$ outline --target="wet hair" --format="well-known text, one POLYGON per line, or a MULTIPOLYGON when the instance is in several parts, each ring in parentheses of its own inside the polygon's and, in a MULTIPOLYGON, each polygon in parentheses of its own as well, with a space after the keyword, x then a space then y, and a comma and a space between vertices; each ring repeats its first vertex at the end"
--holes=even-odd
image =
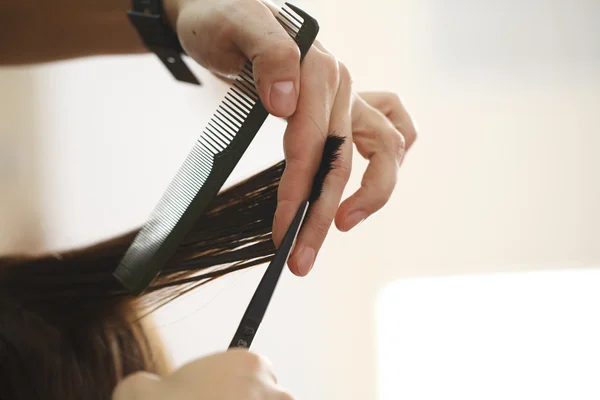
MULTIPOLYGON (((69 400, 73 399, 107 400, 118 382, 127 375, 142 370, 163 374, 165 367, 160 347, 150 339, 142 317, 179 296, 225 274, 269 262, 276 251, 271 236, 279 182, 285 168, 285 162, 281 162, 222 192, 214 199, 152 285, 139 297, 131 297, 111 275, 138 231, 131 232, 89 247, 58 254, 4 257, 0 259, 0 400, 69 400)), ((317 200, 328 172, 332 169, 343 141, 341 137, 331 136, 326 141, 321 167, 316 175, 311 197, 313 202, 317 200)))

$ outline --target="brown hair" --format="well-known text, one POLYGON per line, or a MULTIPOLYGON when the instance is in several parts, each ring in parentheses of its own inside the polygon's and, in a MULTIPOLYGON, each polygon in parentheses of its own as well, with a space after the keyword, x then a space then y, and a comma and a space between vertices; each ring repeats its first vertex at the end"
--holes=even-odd
POLYGON ((216 197, 151 287, 139 298, 130 297, 113 277, 112 273, 137 232, 132 232, 91 247, 58 255, 7 257, 0 260, 0 400, 32 400, 109 399, 118 381, 132 372, 143 370, 160 373, 164 366, 160 365, 156 347, 151 345, 141 323, 140 317, 178 296, 224 274, 266 262, 272 258, 275 250, 271 235, 278 183, 284 168, 282 162, 221 193, 216 197))
MULTIPOLYGON (((74 399, 107 400, 118 382, 128 374, 140 370, 161 373, 165 368, 159 346, 152 344, 140 318, 180 295, 225 274, 270 261, 276 249, 271 239, 273 218, 277 203, 277 188, 286 163, 281 162, 218 194, 150 288, 139 298, 130 297, 111 275, 138 231, 132 232, 94 246, 57 255, 8 257, 0 258, 0 400, 69 400, 74 399)), ((311 196, 313 202, 317 199, 328 171, 332 168, 344 139, 332 135, 325 143, 323 162, 316 176, 311 196)))

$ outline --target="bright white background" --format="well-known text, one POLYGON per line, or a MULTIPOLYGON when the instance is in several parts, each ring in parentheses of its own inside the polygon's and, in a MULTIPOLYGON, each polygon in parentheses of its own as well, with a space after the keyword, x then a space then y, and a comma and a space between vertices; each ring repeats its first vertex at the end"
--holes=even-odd
MULTIPOLYGON (((381 377, 407 369, 378 370, 378 338, 375 308, 378 293, 397 280, 426 275, 448 275, 597 266, 600 261, 600 137, 597 122, 600 111, 600 3, 592 0, 462 1, 377 0, 355 3, 311 0, 297 3, 317 17, 323 27, 319 39, 351 68, 358 90, 383 89, 398 92, 418 124, 420 136, 403 166, 397 191, 387 207, 350 234, 332 232, 311 276, 301 280, 285 274, 254 347, 273 360, 282 382, 302 399, 375 399, 381 377)), ((200 89, 174 83, 152 55, 69 62, 36 68, 0 70, 0 136, 2 143, 0 228, 2 249, 30 248, 35 242, 51 248, 66 248, 105 238, 139 225, 146 218, 226 89, 199 69, 206 86, 200 89)), ((162 331, 178 363, 226 347, 263 269, 258 269, 223 281, 169 306, 159 316, 162 331)), ((282 122, 270 120, 231 179, 237 180, 281 158, 282 122)), ((446 389, 445 398, 461 398, 467 382, 457 381, 446 389)), ((390 326, 409 325, 410 314, 387 312, 390 326)), ((569 330, 564 338, 553 343, 558 351, 582 336, 569 330)), ((349 191, 357 188, 364 162, 357 157, 349 191)), ((562 373, 558 369, 547 376, 545 390, 552 391, 562 373)), ((428 305, 415 300, 409 309, 416 315, 426 315, 428 305)), ((384 398, 414 398, 404 387, 384 398)), ((482 348, 463 346, 465 357, 471 357, 482 348)), ((448 300, 435 290, 427 289, 435 302, 448 300)), ((490 300, 501 280, 489 279, 490 300)), ((470 329, 466 322, 453 327, 457 335, 470 329)), ((439 353, 438 363, 449 363, 449 351, 439 353)), ((426 379, 428 372, 410 372, 416 381, 426 379)), ((437 341, 450 343, 443 330, 438 332, 437 341)), ((571 366, 583 376, 590 371, 580 365, 571 366)), ((556 302, 539 305, 548 314, 556 302)), ((487 380, 501 386, 502 375, 487 380)), ((427 337, 414 345, 427 347, 427 337)))
POLYGON ((450 398, 463 400, 596 399, 600 398, 598 379, 600 372, 600 325, 597 316, 600 299, 600 269, 574 269, 567 271, 553 271, 500 274, 481 276, 407 279, 387 286, 379 299, 377 311, 381 400, 409 399, 424 400, 450 398))

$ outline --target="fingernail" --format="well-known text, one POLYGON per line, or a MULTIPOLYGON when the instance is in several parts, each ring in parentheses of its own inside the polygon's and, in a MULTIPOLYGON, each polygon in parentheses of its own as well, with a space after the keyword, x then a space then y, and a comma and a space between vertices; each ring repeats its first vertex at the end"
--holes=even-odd
POLYGON ((348 216, 345 221, 345 229, 350 230, 362 222, 367 218, 367 213, 363 211, 355 211, 348 216))
POLYGON ((311 247, 306 247, 301 250, 299 254, 297 259, 298 273, 302 276, 306 276, 311 270, 314 263, 315 257, 315 252, 311 247))
POLYGON ((270 99, 271 105, 277 114, 284 116, 290 116, 295 111, 296 103, 296 95, 294 85, 292 81, 284 81, 280 82, 277 82, 272 85, 270 93, 270 99))

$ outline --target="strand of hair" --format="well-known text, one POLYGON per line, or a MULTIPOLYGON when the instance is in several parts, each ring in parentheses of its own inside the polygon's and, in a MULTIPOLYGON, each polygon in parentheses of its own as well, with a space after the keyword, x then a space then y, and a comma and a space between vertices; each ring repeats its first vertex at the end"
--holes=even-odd
POLYGON ((198 276, 177 280, 168 283, 161 286, 152 287, 151 290, 157 290, 171 286, 175 286, 187 283, 195 282, 206 279, 219 277, 230 273, 248 268, 254 266, 262 264, 270 260, 272 256, 270 255, 253 260, 249 260, 241 264, 236 263, 234 266, 229 267, 215 271, 206 273, 198 276))

